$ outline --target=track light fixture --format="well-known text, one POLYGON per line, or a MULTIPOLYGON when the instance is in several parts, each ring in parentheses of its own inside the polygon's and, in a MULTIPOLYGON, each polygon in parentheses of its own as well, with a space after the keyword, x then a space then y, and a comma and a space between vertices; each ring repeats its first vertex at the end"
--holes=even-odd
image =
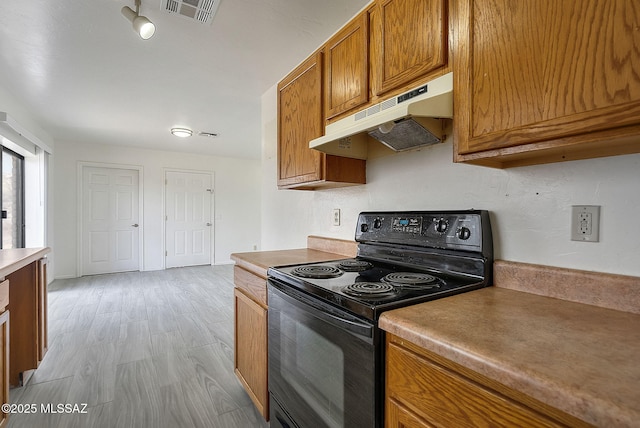
POLYGON ((135 12, 130 8, 128 6, 124 6, 121 10, 122 14, 130 21, 132 22, 134 30, 139 34, 142 39, 146 40, 152 37, 155 32, 155 26, 147 17, 139 15, 141 0, 135 0, 135 5, 136 9, 135 12))

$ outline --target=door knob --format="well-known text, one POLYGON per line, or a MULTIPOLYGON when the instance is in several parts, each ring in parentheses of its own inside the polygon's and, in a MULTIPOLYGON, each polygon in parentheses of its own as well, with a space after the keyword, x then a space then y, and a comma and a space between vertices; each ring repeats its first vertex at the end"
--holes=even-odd
POLYGON ((135 223, 137 224, 133 224, 132 227, 137 227, 135 228, 139 227, 139 224, 135 223))
POLYGON ((209 222, 208 223, 207 221, 206 226, 210 226, 213 224, 209 222))

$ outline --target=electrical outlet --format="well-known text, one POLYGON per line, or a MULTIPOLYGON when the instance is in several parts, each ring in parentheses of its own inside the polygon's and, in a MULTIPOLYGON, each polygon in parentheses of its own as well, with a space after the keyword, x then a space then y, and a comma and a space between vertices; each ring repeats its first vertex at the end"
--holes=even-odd
POLYGON ((595 242, 599 242, 599 238, 600 206, 584 205, 572 206, 571 231, 571 240, 578 241, 595 242))
POLYGON ((340 209, 334 209, 333 212, 333 225, 336 226, 340 226, 340 209))

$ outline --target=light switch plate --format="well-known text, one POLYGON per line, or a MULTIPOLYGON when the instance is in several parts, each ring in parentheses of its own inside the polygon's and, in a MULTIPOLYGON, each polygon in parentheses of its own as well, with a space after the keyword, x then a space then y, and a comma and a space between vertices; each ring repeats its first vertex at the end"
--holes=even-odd
POLYGON ((572 206, 571 223, 571 240, 587 242, 599 242, 600 206, 590 205, 578 205, 572 206))

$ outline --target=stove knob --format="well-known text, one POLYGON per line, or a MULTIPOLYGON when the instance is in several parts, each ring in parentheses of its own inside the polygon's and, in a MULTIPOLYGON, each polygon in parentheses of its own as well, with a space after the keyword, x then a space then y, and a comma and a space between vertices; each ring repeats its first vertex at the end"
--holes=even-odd
POLYGON ((382 219, 376 218, 374 221, 373 225, 374 229, 377 229, 381 228, 382 223, 381 220, 382 219))
POLYGON ((369 227, 367 223, 362 223, 360 228, 363 233, 367 232, 369 229, 369 227))
POLYGON ((437 232, 442 233, 446 232, 446 231, 448 227, 448 222, 444 219, 442 218, 438 220, 435 225, 435 228, 437 232))
POLYGON ((462 240, 466 240, 470 238, 471 233, 470 229, 466 227, 461 227, 457 229, 456 234, 457 237, 462 240))

